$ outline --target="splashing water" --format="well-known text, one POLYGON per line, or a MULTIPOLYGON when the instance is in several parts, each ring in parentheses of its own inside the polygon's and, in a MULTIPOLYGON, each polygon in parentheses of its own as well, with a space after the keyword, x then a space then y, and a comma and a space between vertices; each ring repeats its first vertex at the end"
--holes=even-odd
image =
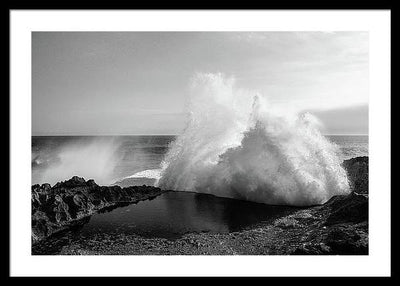
MULTIPOLYGON (((94 138, 89 140, 85 139, 70 142, 51 153, 43 152, 45 155, 54 159, 45 165, 38 181, 54 184, 60 181, 69 179, 73 176, 77 175, 86 179, 94 179, 98 184, 107 185, 112 183, 113 173, 115 167, 121 159, 117 153, 120 143, 113 138, 94 138)), ((39 154, 35 160, 36 164, 42 163, 40 158, 43 154, 39 154)))
POLYGON ((161 177, 157 183, 161 188, 208 193, 219 196, 235 198, 270 204, 279 204, 303 206, 324 203, 335 195, 349 193, 349 188, 346 174, 337 156, 337 146, 331 143, 320 133, 318 120, 310 114, 299 115, 291 112, 284 112, 268 105, 264 97, 234 88, 234 79, 226 79, 220 74, 197 74, 192 81, 192 90, 188 106, 189 116, 186 128, 172 145, 163 162, 161 177))

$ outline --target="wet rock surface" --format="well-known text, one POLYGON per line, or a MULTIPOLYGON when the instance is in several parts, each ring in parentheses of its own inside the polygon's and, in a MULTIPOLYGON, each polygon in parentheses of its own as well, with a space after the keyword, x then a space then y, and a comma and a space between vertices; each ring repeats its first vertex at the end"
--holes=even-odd
POLYGON ((364 156, 362 157, 357 157, 347 160, 343 161, 343 166, 346 170, 350 183, 351 187, 358 193, 368 194, 368 189, 369 161, 369 157, 364 156))
POLYGON ((124 188, 117 186, 99 186, 92 180, 86 181, 82 178, 75 176, 69 180, 57 183, 52 188, 49 184, 33 185, 31 192, 32 214, 32 242, 33 244, 50 236, 58 232, 67 230, 72 227, 85 223, 84 219, 99 211, 111 209, 127 203, 135 203, 139 201, 153 198, 165 192, 158 188, 146 186, 136 186, 124 188))
MULTIPOLYGON (((61 248, 56 254, 69 255, 339 255, 368 255, 368 157, 359 157, 344 161, 343 166, 346 168, 352 189, 352 193, 345 196, 335 196, 323 205, 304 208, 295 210, 289 214, 283 215, 267 223, 261 223, 240 231, 222 234, 202 233, 188 233, 177 239, 172 240, 163 238, 145 238, 138 235, 117 234, 113 235, 100 233, 92 237, 75 240, 71 239, 69 243, 61 248)), ((68 187, 71 183, 74 191, 60 191, 66 189, 66 185, 62 183, 57 188, 43 185, 39 188, 32 186, 32 205, 41 203, 42 207, 50 195, 52 203, 51 212, 42 211, 44 207, 35 209, 35 219, 43 223, 36 225, 35 235, 41 235, 51 223, 57 223, 57 218, 61 221, 67 221, 82 213, 82 209, 94 209, 99 205, 114 201, 121 196, 126 198, 145 193, 139 191, 141 187, 122 191, 113 187, 104 190, 90 181, 86 182, 68 182, 68 187), (103 191, 97 195, 89 196, 92 206, 81 196, 74 198, 80 188, 74 184, 83 184, 85 189, 91 190, 95 188, 103 191), (58 194, 66 192, 70 195, 68 200, 65 195, 55 199, 58 194), (76 205, 84 207, 73 209, 76 205), (100 199, 107 195, 107 199, 100 199)), ((33 254, 43 254, 42 248, 33 249, 33 254)), ((162 190, 153 190, 153 195, 158 194, 162 190)), ((62 239, 70 239, 67 233, 62 239)), ((89 190, 85 193, 91 194, 89 190)), ((137 196, 143 198, 143 195, 137 196)))

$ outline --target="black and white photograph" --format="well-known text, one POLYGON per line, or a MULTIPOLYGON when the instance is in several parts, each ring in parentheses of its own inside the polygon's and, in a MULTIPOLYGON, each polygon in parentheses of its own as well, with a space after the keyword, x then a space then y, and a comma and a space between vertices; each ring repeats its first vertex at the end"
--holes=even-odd
POLYGON ((92 32, 33 32, 32 40, 32 254, 205 254, 260 254, 368 254, 368 33, 357 32, 92 32))
POLYGON ((34 29, 29 33, 30 67, 30 133, 26 135, 30 142, 30 195, 30 257, 51 259, 69 256, 204 257, 227 256, 231 257, 320 256, 370 257, 370 191, 373 199, 379 191, 370 186, 371 75, 371 56, 373 35, 368 29, 332 30, 322 28, 318 30, 299 29, 189 30, 119 30, 34 29))

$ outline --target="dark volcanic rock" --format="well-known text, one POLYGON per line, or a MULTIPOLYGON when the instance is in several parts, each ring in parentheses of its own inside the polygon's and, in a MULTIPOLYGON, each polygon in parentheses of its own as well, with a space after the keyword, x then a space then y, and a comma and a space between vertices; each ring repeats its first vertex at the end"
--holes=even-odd
POLYGON ((134 203, 139 201, 153 198, 166 191, 154 187, 146 186, 136 186, 124 188, 117 186, 99 186, 92 180, 86 181, 82 178, 75 176, 69 180, 57 183, 52 188, 49 184, 37 185, 33 185, 31 190, 32 212, 32 241, 35 243, 55 233, 69 228, 79 223, 83 219, 102 209, 119 206, 119 204, 134 203))
POLYGON ((319 222, 313 226, 306 226, 302 245, 296 248, 292 254, 303 255, 368 255, 368 194, 361 194, 353 192, 348 195, 337 196, 333 197, 327 202, 321 206, 309 210, 313 212, 313 217, 320 216, 319 222))
POLYGON ((362 157, 358 157, 343 161, 343 167, 346 169, 352 190, 358 193, 368 193, 368 186, 369 182, 368 178, 369 174, 369 158, 366 156, 362 157))
POLYGON ((330 225, 348 222, 357 223, 369 220, 368 219, 368 195, 353 193, 349 195, 345 196, 335 196, 324 205, 331 209, 326 221, 326 225, 330 225))
POLYGON ((330 252, 334 254, 349 255, 357 255, 368 254, 368 237, 367 226, 364 224, 357 225, 351 224, 340 224, 330 228, 325 239, 326 245, 330 248, 330 252))

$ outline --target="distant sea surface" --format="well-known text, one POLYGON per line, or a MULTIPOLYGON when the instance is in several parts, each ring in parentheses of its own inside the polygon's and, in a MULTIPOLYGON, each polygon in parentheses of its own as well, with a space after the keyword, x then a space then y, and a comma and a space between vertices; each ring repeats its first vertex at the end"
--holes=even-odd
MULTIPOLYGON (((115 184, 123 186, 132 185, 153 184, 160 174, 161 163, 165 154, 167 153, 169 144, 175 140, 176 136, 163 136, 157 135, 153 136, 32 136, 32 184, 53 183, 68 179, 75 175, 94 180, 100 184, 115 184)), ((360 135, 328 135, 328 139, 339 146, 339 157, 343 160, 359 156, 368 156, 368 136, 360 135)))

